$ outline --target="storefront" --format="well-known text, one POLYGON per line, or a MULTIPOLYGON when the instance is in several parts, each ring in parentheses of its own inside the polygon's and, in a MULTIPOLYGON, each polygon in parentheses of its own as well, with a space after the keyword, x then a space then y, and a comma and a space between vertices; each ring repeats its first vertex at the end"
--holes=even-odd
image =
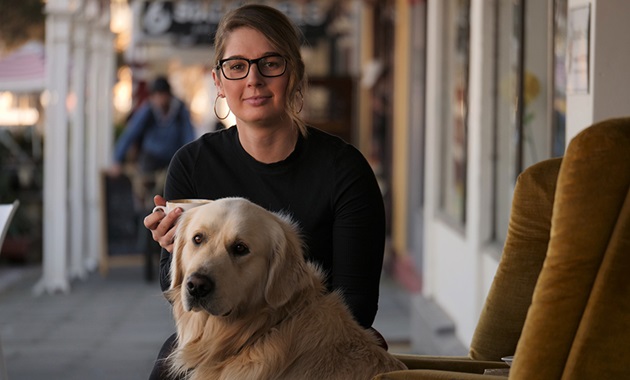
MULTIPOLYGON (((621 87, 610 80, 614 77, 625 84, 630 78, 626 73, 612 69, 603 62, 628 62, 630 54, 616 45, 615 30, 629 28, 617 14, 627 12, 628 4, 622 2, 561 0, 551 2, 521 1, 448 0, 428 2, 426 24, 426 92, 424 120, 413 118, 409 124, 409 131, 424 123, 423 227, 420 232, 413 223, 394 225, 394 229, 404 225, 409 252, 422 258, 416 266, 422 277, 422 291, 412 296, 412 342, 414 351, 432 354, 446 353, 465 354, 501 256, 516 177, 528 166, 545 159, 562 155, 567 142, 578 132, 598 120, 627 114, 628 104, 621 104, 621 87), (422 249, 415 248, 414 241, 422 241, 422 249)), ((407 2, 399 2, 398 14, 410 14, 407 2)), ((394 186, 403 185, 413 194, 418 188, 402 181, 394 181, 394 186)), ((411 201, 401 209, 415 210, 411 201)), ((419 158, 411 158, 410 166, 419 158)), ((402 159, 393 166, 405 163, 402 159)))

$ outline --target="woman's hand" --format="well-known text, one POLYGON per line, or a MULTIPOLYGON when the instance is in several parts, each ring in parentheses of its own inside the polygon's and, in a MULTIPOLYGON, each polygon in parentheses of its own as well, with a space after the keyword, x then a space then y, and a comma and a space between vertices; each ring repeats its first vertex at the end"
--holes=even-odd
MULTIPOLYGON (((175 230, 174 226, 178 218, 182 213, 181 208, 177 208, 166 215, 160 208, 156 210, 144 218, 144 226, 152 232, 152 238, 163 248, 172 253, 174 240, 175 230)), ((154 204, 157 206, 166 206, 166 201, 161 195, 156 195, 154 198, 154 204)))

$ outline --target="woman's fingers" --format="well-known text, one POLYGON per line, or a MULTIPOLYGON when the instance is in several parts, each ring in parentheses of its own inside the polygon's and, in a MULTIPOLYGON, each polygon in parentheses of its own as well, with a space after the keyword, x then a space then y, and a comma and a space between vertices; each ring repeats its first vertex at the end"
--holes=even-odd
POLYGON ((166 204, 166 200, 160 195, 155 195, 153 199, 154 201, 155 206, 165 206, 166 204))
MULTIPOLYGON (((165 214, 162 210, 156 209, 152 213, 145 217, 143 222, 145 227, 153 232, 155 230, 165 214)), ((158 194, 153 197, 155 206, 165 206, 166 202, 164 198, 158 194)))
POLYGON ((159 222, 153 230, 151 228, 153 239, 160 244, 160 246, 166 249, 170 252, 172 248, 175 232, 175 225, 177 220, 182 213, 181 208, 177 208, 165 215, 162 210, 157 210, 144 220, 148 219, 154 214, 158 214, 159 222))
POLYGON ((148 229, 152 231, 154 231, 158 226, 163 218, 164 218, 165 214, 162 210, 158 209, 145 217, 143 221, 144 226, 148 229))

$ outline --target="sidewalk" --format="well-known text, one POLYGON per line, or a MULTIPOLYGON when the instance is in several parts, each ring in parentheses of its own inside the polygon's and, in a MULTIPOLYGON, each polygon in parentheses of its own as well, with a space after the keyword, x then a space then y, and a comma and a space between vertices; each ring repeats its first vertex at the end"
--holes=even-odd
MULTIPOLYGON (((97 274, 91 274, 87 280, 73 283, 69 294, 48 295, 34 297, 31 290, 41 274, 38 268, 19 271, 13 271, 0 268, 0 339, 7 367, 9 380, 101 380, 135 380, 148 378, 156 356, 163 342, 174 330, 169 305, 162 295, 157 282, 145 283, 141 267, 112 268, 108 277, 104 278, 97 274)), ((409 310, 409 295, 388 277, 382 278, 380 309, 374 327, 380 331, 389 343, 391 352, 408 352, 409 310)))

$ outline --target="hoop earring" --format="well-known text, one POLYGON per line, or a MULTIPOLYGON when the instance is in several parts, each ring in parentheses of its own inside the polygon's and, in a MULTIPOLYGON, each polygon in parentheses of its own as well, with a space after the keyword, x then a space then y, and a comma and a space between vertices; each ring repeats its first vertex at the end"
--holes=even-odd
POLYGON ((228 112, 224 117, 220 117, 218 114, 217 109, 217 102, 219 98, 223 98, 223 96, 219 95, 217 95, 216 99, 215 97, 214 108, 214 112, 217 119, 222 120, 220 121, 227 119, 227 118, 230 114, 231 111, 228 107, 228 112))
POLYGON ((300 114, 303 108, 304 104, 304 98, 303 94, 301 90, 298 90, 297 94, 299 94, 301 102, 300 105, 299 110, 295 113, 300 114))

